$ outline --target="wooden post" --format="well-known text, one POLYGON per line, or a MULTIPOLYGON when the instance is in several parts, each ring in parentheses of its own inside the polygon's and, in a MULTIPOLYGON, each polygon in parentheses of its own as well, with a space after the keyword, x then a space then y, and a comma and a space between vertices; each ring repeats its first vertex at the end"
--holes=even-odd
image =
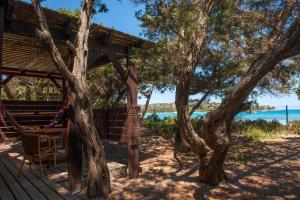
POLYGON ((288 115, 288 105, 286 105, 286 122, 287 126, 289 122, 288 115))
POLYGON ((129 178, 133 178, 139 176, 140 169, 139 156, 139 152, 138 148, 140 143, 140 126, 138 116, 137 95, 138 95, 137 81, 136 83, 137 77, 137 72, 136 68, 132 66, 128 66, 129 68, 129 75, 127 81, 128 86, 127 101, 127 105, 128 113, 126 122, 127 124, 127 132, 128 154, 128 174, 129 178))
POLYGON ((6 0, 1 0, 0 3, 0 85, 1 83, 0 88, 0 98, 1 100, 2 83, 2 79, 3 79, 2 75, 1 70, 3 66, 3 45, 4 29, 5 13, 5 9, 7 2, 6 0))

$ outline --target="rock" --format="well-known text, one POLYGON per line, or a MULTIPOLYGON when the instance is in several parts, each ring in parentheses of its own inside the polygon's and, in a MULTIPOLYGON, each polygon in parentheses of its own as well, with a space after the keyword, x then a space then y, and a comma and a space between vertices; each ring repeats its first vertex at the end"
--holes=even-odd
POLYGON ((110 171, 111 178, 117 178, 126 177, 127 175, 127 166, 123 164, 115 162, 109 162, 108 165, 108 167, 110 171))

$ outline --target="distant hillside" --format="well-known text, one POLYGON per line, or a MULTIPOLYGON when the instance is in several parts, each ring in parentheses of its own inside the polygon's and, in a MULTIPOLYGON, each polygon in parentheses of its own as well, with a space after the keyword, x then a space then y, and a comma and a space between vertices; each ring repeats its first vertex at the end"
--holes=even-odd
MULTIPOLYGON (((152 113, 157 112, 155 113, 166 112, 176 112, 176 108, 175 103, 156 103, 154 104, 150 104, 148 108, 147 113, 152 113)), ((206 103, 204 104, 195 111, 198 112, 208 112, 214 110, 218 105, 219 107, 219 103, 206 103)), ((276 108, 271 106, 265 105, 267 106, 261 106, 256 104, 252 107, 252 111, 257 110, 272 110, 276 108)), ((191 107, 197 102, 191 102, 190 104, 190 108, 191 107)), ((144 105, 142 105, 141 107, 143 111, 144 109, 144 105)))
MULTIPOLYGON (((152 113, 157 112, 155 113, 164 112, 176 112, 176 108, 175 103, 157 103, 155 104, 150 104, 147 111, 148 113, 152 113)), ((218 106, 220 104, 216 103, 208 103, 204 104, 198 110, 197 108, 196 112, 207 112, 212 110, 218 106)), ((143 105, 141 106, 142 110, 144 110, 144 106, 143 105)), ((194 104, 195 103, 191 103, 191 108, 194 104)))

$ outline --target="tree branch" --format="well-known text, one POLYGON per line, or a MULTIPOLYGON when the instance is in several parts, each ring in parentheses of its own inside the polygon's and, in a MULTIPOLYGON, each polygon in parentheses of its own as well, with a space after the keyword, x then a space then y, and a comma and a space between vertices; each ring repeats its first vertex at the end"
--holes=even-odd
POLYGON ((74 85, 78 85, 77 81, 70 71, 69 72, 68 68, 63 60, 61 55, 55 44, 53 39, 50 33, 49 28, 47 24, 46 19, 40 4, 40 0, 32 0, 33 9, 36 16, 38 20, 38 24, 37 33, 41 41, 45 43, 47 46, 50 54, 55 64, 60 71, 64 77, 69 83, 70 87, 74 87, 74 85))
POLYGON ((93 8, 94 0, 83 0, 82 3, 82 11, 80 15, 79 22, 79 28, 77 32, 76 39, 76 45, 75 43, 76 53, 74 58, 74 62, 73 75, 75 76, 80 80, 86 80, 87 63, 88 53, 88 41, 90 30, 91 23, 91 19, 93 14, 93 8))
POLYGON ((190 111, 190 115, 192 115, 201 105, 206 99, 210 93, 210 91, 207 91, 196 104, 192 107, 190 111))
POLYGON ((149 90, 148 94, 145 95, 147 99, 145 105, 144 111, 142 112, 141 121, 143 121, 145 115, 148 109, 148 108, 150 101, 154 88, 154 87, 153 85, 150 89, 150 92, 149 90))

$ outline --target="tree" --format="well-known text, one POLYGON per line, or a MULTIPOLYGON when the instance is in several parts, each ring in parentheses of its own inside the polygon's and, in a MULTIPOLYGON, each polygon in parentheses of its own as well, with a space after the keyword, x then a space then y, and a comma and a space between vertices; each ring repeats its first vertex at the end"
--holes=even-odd
MULTIPOLYGON (((265 87, 263 83, 266 79, 280 81, 280 76, 275 76, 276 72, 283 74, 281 70, 287 70, 288 74, 292 76, 290 63, 300 52, 300 17, 299 3, 293 0, 289 1, 278 0, 274 1, 215 1, 211 0, 175 1, 142 0, 146 7, 145 12, 138 13, 139 18, 142 22, 150 39, 157 40, 159 46, 162 42, 165 53, 160 59, 165 61, 172 70, 176 86, 176 105, 178 116, 178 123, 181 137, 190 148, 199 155, 200 160, 199 175, 201 181, 213 184, 217 184, 225 178, 223 165, 229 146, 229 137, 226 133, 226 123, 232 120, 235 115, 246 106, 245 102, 250 95, 261 86, 265 87), (190 88, 197 66, 203 69, 210 65, 201 65, 205 56, 212 60, 215 53, 222 55, 222 59, 236 64, 239 70, 235 72, 237 76, 232 81, 233 86, 224 95, 224 99, 218 108, 213 111, 205 118, 199 136, 194 130, 190 120, 189 105, 190 88), (204 53, 208 51, 214 53, 204 53)), ((272 90, 277 88, 269 82, 272 90)))
POLYGON ((124 98, 126 90, 126 86, 125 86, 123 81, 119 78, 118 74, 112 65, 108 65, 110 66, 103 68, 92 69, 94 70, 89 71, 88 76, 88 83, 91 93, 92 97, 94 97, 94 107, 103 108, 120 106, 120 104, 124 103, 124 98))
POLYGON ((74 53, 74 59, 72 59, 72 71, 68 67, 68 63, 65 62, 62 57, 54 42, 48 27, 46 19, 40 4, 40 0, 32 0, 34 11, 38 21, 38 25, 37 32, 40 40, 48 46, 49 52, 56 66, 68 83, 70 91, 70 106, 73 114, 70 119, 72 124, 70 132, 71 131, 79 133, 82 138, 88 163, 88 196, 91 198, 106 198, 111 190, 109 169, 108 168, 104 150, 96 128, 93 122, 93 116, 91 99, 86 79, 88 51, 88 40, 90 31, 91 21, 96 5, 100 8, 101 11, 106 10, 106 7, 102 1, 87 0, 83 0, 81 8, 82 8, 79 19, 79 27, 76 35, 75 44, 70 44, 69 47, 74 53))

